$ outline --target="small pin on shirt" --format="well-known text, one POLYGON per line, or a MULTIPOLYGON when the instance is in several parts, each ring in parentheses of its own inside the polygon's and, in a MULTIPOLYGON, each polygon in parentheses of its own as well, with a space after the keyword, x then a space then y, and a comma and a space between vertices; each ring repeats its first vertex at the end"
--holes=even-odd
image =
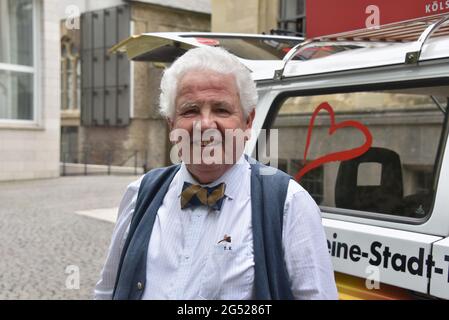
POLYGON ((220 244, 222 242, 226 242, 231 243, 231 236, 229 236, 226 234, 225 234, 223 239, 218 242, 217 244, 220 244))

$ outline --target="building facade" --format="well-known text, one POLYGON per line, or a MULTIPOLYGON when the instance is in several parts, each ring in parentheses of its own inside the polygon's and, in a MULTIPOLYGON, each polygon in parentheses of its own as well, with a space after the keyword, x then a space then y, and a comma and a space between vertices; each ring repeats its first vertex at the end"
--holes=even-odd
POLYGON ((271 33, 289 35, 295 35, 304 36, 306 31, 305 28, 305 20, 306 16, 305 7, 305 0, 250 0, 246 1, 230 0, 225 1, 217 0, 211 0, 212 16, 212 32, 229 32, 267 34, 271 33))
POLYGON ((59 163, 60 111, 59 97, 60 79, 59 71, 60 47, 58 1, 54 0, 37 1, 33 0, 0 0, 0 181, 55 177, 59 176, 59 163))
POLYGON ((81 14, 80 29, 74 31, 67 27, 67 20, 61 23, 62 37, 61 46, 62 58, 61 62, 62 96, 61 160, 68 162, 87 162, 93 164, 110 164, 120 166, 138 166, 146 169, 163 166, 169 163, 169 150, 167 122, 159 116, 158 108, 160 79, 163 70, 152 64, 145 62, 131 62, 122 54, 109 54, 108 50, 118 42, 132 35, 147 32, 191 31, 210 31, 210 8, 207 1, 122 1, 114 6, 85 11, 81 14))

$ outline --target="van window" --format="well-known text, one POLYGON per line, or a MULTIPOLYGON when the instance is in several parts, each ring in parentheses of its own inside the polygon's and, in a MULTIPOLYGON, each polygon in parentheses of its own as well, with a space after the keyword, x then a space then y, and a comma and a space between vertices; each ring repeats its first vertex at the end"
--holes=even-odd
POLYGON ((311 96, 292 96, 282 102, 271 129, 278 129, 278 155, 280 168, 296 178, 322 208, 325 212, 346 212, 354 214, 374 213, 417 218, 423 218, 430 214, 436 187, 440 143, 444 136, 443 129, 448 105, 449 85, 429 88, 416 88, 380 91, 341 93, 311 96))

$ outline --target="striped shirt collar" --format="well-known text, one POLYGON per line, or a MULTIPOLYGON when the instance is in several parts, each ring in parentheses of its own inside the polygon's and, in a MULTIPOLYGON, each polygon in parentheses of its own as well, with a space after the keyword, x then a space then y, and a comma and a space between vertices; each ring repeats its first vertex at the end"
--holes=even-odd
POLYGON ((177 178, 178 197, 182 196, 181 195, 184 182, 188 182, 194 184, 199 184, 204 187, 212 187, 222 183, 226 184, 225 192, 225 196, 231 199, 235 198, 242 180, 241 178, 244 174, 245 170, 249 170, 250 166, 243 154, 236 163, 220 177, 212 183, 206 184, 201 184, 191 175, 186 166, 185 163, 182 163, 177 178))

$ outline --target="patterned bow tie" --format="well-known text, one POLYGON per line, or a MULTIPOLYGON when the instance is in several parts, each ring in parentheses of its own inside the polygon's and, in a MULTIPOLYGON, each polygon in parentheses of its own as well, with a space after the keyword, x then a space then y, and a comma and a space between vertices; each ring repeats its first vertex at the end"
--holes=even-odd
POLYGON ((182 209, 186 208, 190 206, 195 206, 204 205, 209 207, 215 210, 220 210, 224 199, 225 184, 222 183, 214 187, 202 187, 199 185, 194 185, 188 182, 184 182, 183 189, 181 196, 181 207, 182 209))

